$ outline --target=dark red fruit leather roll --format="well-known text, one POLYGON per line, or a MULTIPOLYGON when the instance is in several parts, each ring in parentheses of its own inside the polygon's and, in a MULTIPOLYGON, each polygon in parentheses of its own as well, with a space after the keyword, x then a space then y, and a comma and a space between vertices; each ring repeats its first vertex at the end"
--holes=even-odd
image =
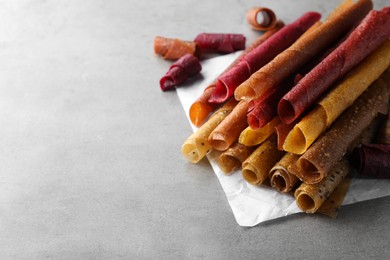
POLYGON ((359 174, 370 177, 377 178, 385 178, 390 179, 390 145, 378 144, 366 144, 368 145, 363 145, 355 150, 359 163, 358 162, 359 170, 359 174))
POLYGON ((174 87, 179 85, 185 81, 189 78, 198 74, 201 70, 201 65, 197 57, 191 54, 187 54, 172 64, 168 71, 160 80, 160 86, 163 91, 169 90, 174 88, 174 87))
POLYGON ((236 51, 245 49, 245 43, 246 39, 244 35, 240 34, 234 34, 212 33, 202 33, 197 35, 194 41, 197 45, 200 50, 213 51, 220 53, 231 53, 236 51))

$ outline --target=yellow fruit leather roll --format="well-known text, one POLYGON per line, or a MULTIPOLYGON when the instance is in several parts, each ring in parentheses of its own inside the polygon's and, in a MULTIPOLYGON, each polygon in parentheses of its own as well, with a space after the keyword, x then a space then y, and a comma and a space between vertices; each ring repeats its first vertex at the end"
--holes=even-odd
POLYGON ((255 185, 259 185, 263 183, 268 179, 269 172, 274 165, 281 159, 284 154, 284 152, 277 149, 277 143, 276 136, 274 135, 257 147, 249 157, 243 162, 242 167, 242 174, 244 179, 249 183, 255 185))
POLYGON ((304 117, 299 123, 295 125, 288 135, 282 148, 288 152, 298 154, 303 154, 307 149, 340 115, 343 111, 353 104, 354 101, 390 66, 390 41, 388 40, 380 47, 370 55, 343 78, 341 82, 335 85, 330 92, 321 99, 309 114, 304 117))
POLYGON ((296 184, 300 182, 299 178, 293 174, 289 170, 289 166, 293 164, 298 160, 299 156, 291 153, 286 153, 272 168, 269 173, 270 183, 273 188, 280 192, 285 193, 291 191, 296 184))
POLYGON ((301 179, 307 183, 316 183, 320 182, 345 154, 354 142, 375 119, 380 114, 386 114, 389 102, 389 93, 388 86, 379 78, 355 101, 353 105, 348 108, 323 135, 316 140, 313 144, 297 161, 296 166, 300 169, 301 179))
POLYGON ((236 143, 233 145, 228 149, 226 151, 222 152, 218 158, 217 163, 220 168, 225 174, 226 175, 231 175, 234 170, 242 168, 241 167, 243 162, 248 158, 255 148, 256 147, 249 147, 239 143, 236 143))
POLYGON ((263 142, 275 132, 275 127, 280 124, 280 119, 277 117, 275 117, 263 127, 256 129, 254 129, 249 126, 241 132, 241 133, 238 139, 238 142, 244 145, 249 146, 255 146, 260 144, 263 142))
POLYGON ((302 183, 297 189, 294 193, 294 197, 296 198, 296 202, 299 208, 303 211, 307 213, 313 213, 317 211, 329 196, 352 169, 347 160, 343 159, 342 161, 338 162, 335 166, 329 173, 320 183, 314 184, 310 184, 302 183))
POLYGON ((208 121, 199 128, 191 135, 186 139, 182 146, 181 151, 183 156, 189 161, 193 163, 196 163, 206 156, 207 153, 212 149, 211 145, 208 140, 210 134, 232 111, 238 102, 232 98, 231 100, 218 110, 210 117, 208 121))

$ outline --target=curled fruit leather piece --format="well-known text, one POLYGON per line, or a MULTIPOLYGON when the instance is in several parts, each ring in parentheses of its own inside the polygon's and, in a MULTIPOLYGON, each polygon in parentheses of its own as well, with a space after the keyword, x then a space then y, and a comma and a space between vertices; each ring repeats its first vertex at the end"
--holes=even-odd
POLYGON ((360 175, 374 178, 389 179, 390 177, 390 145, 380 144, 365 144, 360 147, 355 149, 353 158, 354 158, 353 166, 358 166, 360 175))
POLYGON ((240 34, 234 34, 212 33, 202 33, 198 35, 194 40, 199 48, 200 50, 213 51, 220 53, 231 53, 236 51, 245 49, 245 43, 246 39, 244 35, 240 34))
POLYGON ((270 9, 269 8, 261 7, 254 7, 249 10, 246 15, 247 22, 249 23, 254 30, 263 31, 269 30, 275 26, 277 21, 275 13, 270 9))
POLYGON ((246 80, 255 72, 265 65, 290 46, 307 30, 316 22, 320 19, 321 15, 315 12, 307 12, 291 24, 285 26, 264 42, 250 52, 235 66, 230 70, 219 77, 217 85, 210 98, 209 101, 215 103, 223 103, 230 97, 234 95, 234 92, 237 87, 246 80))
POLYGON ((182 83, 189 78, 198 74, 201 70, 201 65, 197 57, 191 54, 187 54, 172 64, 167 73, 161 78, 160 82, 160 86, 163 91, 169 90, 182 83))
POLYGON ((155 54, 162 56, 164 59, 171 60, 176 60, 182 57, 186 54, 190 54, 195 55, 196 51, 196 43, 194 42, 177 39, 168 38, 160 36, 156 36, 154 40, 154 50, 155 54))
POLYGON ((276 116, 277 116, 277 106, 280 99, 292 88, 294 84, 294 80, 292 79, 287 80, 278 88, 272 89, 265 94, 265 97, 261 97, 257 99, 251 100, 249 103, 249 107, 247 117, 248 123, 251 128, 256 129, 261 128, 276 116))
POLYGON ((382 44, 390 37, 390 7, 386 7, 381 10, 372 10, 341 44, 313 69, 300 80, 281 100, 278 106, 278 113, 282 121, 288 124, 292 122, 306 110, 324 93, 338 80, 348 72, 382 44))

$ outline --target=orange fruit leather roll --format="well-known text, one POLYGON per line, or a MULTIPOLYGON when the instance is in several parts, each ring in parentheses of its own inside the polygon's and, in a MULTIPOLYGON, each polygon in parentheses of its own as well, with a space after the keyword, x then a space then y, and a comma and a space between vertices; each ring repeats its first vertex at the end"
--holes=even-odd
POLYGON ((248 107, 248 102, 244 101, 240 101, 234 108, 232 112, 211 132, 208 138, 208 142, 209 142, 213 149, 220 151, 224 151, 228 149, 238 138, 241 132, 248 126, 246 118, 246 114, 248 107))
POLYGON ((355 101, 353 105, 348 108, 322 136, 316 140, 313 144, 298 160, 295 166, 299 169, 297 174, 303 182, 311 184, 320 182, 325 178, 327 174, 348 151, 353 143, 374 120, 380 114, 386 114, 389 104, 389 90, 387 85, 380 79, 378 79, 355 101))
POLYGON ((253 151, 256 147, 249 147, 239 143, 235 143, 228 149, 220 154, 217 161, 218 165, 225 174, 226 175, 231 175, 234 170, 239 169, 241 168, 242 164, 249 156, 253 151))
POLYGON ((255 8, 251 8, 246 14, 246 17, 247 21, 251 26, 254 30, 263 31, 269 30, 275 26, 277 21, 275 13, 270 9, 269 8, 261 7, 253 7, 255 8))
POLYGON ((195 42, 191 41, 185 41, 178 39, 168 38, 160 36, 156 36, 154 40, 154 50, 155 54, 162 56, 165 59, 172 60, 176 60, 187 54, 197 55, 196 54, 197 47, 195 42))
POLYGON ((337 163, 325 178, 320 182, 316 184, 311 184, 303 183, 298 187, 294 193, 294 197, 296 198, 296 202, 299 208, 303 211, 307 213, 315 213, 335 189, 348 174, 352 169, 347 160, 345 158, 337 163))
POLYGON ((191 135, 186 139, 182 146, 181 151, 183 156, 189 161, 193 163, 196 163, 206 156, 206 155, 212 148, 208 140, 209 135, 232 111, 238 102, 232 98, 231 100, 213 114, 208 121, 204 124, 191 135))
POLYGON ((272 168, 269 173, 270 183, 273 188, 282 193, 286 193, 292 190, 296 184, 300 182, 299 178, 289 171, 289 166, 293 164, 298 160, 299 156, 291 153, 286 153, 272 168))
POLYGON ((254 185, 258 185, 262 184, 267 180, 269 176, 269 172, 274 165, 281 159, 285 152, 278 150, 277 147, 276 136, 274 135, 268 139, 256 148, 248 158, 243 162, 242 167, 242 175, 245 180, 249 183, 254 185))
POLYGON ((367 13, 371 10, 373 6, 372 1, 368 0, 360 0, 355 3, 351 0, 347 0, 340 5, 322 24, 313 25, 317 28, 311 30, 300 38, 291 46, 277 56, 270 62, 256 72, 252 74, 250 78, 237 87, 235 91, 235 96, 236 100, 245 99, 249 100, 261 97, 265 93, 271 89, 279 85, 282 81, 302 67, 310 60, 334 43, 342 36, 346 33, 365 17, 367 13))
MULTIPOLYGON (((199 126, 204 123, 204 122, 211 112, 213 112, 220 104, 210 103, 209 100, 218 82, 217 77, 211 84, 206 87, 204 91, 201 95, 191 106, 189 112, 189 116, 191 121, 195 126, 199 126)), ((259 37, 248 47, 227 67, 220 75, 228 71, 236 65, 241 59, 243 57, 266 40, 284 26, 283 22, 279 21, 274 28, 266 32, 259 37)))
POLYGON ((282 148, 288 152, 299 154, 304 153, 307 149, 337 118, 347 108, 377 79, 381 76, 384 71, 390 66, 390 41, 387 41, 380 47, 371 54, 351 71, 325 95, 320 99, 312 110, 298 122, 287 136, 284 144, 282 148))

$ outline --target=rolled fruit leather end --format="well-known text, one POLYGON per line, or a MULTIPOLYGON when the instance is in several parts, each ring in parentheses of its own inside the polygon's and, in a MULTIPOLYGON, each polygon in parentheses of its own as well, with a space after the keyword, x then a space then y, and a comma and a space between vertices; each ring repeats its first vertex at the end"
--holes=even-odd
POLYGON ((306 158, 301 158, 297 161, 297 165, 303 172, 307 173, 304 181, 310 184, 314 184, 319 182, 323 179, 323 175, 319 172, 316 166, 308 160, 304 159, 306 158))
POLYGON ((246 15, 247 22, 251 25, 253 29, 257 30, 262 31, 270 30, 271 28, 275 27, 277 21, 275 13, 270 9, 269 8, 261 7, 254 7, 249 10, 246 15))
POLYGON ((264 180, 259 179, 255 172, 257 171, 254 169, 253 169, 252 165, 248 164, 244 166, 242 170, 242 175, 245 180, 249 183, 255 185, 261 184, 264 180))
POLYGON ((206 119, 210 113, 214 110, 212 106, 206 103, 202 102, 194 102, 191 106, 189 112, 191 121, 195 126, 199 127, 206 119))
POLYGON ((223 163, 220 162, 222 159, 220 156, 219 160, 219 166, 226 176, 227 175, 231 175, 234 169, 238 169, 241 165, 241 163, 238 159, 233 156, 229 155, 225 155, 224 159, 223 157, 223 163))
POLYGON ((212 133, 209 137, 208 141, 214 149, 220 151, 224 151, 228 149, 229 148, 229 144, 225 141, 225 139, 223 135, 218 133, 212 133))
POLYGON ((288 177, 283 174, 285 173, 281 170, 275 170, 275 171, 272 175, 270 182, 272 187, 276 189, 276 190, 280 192, 284 192, 286 191, 288 187, 287 183, 288 181, 288 177))
POLYGON ((282 98, 279 103, 278 106, 277 111, 278 109, 278 115, 279 113, 280 117, 284 124, 291 124, 296 119, 296 115, 295 110, 291 103, 287 100, 283 98, 282 98))
POLYGON ((226 101, 229 97, 231 93, 229 93, 229 89, 222 81, 218 80, 217 85, 212 94, 209 100, 210 103, 222 103, 226 101))
POLYGON ((195 163, 199 162, 201 158, 199 155, 199 153, 194 144, 184 144, 182 147, 181 151, 183 156, 189 161, 193 163, 195 163))
POLYGON ((283 144, 283 149, 288 152, 290 152, 294 154, 303 154, 306 150, 306 139, 300 128, 294 127, 287 136, 283 144))
POLYGON ((162 91, 166 91, 174 89, 176 85, 174 81, 171 77, 167 76, 163 76, 160 80, 160 87, 162 91))

